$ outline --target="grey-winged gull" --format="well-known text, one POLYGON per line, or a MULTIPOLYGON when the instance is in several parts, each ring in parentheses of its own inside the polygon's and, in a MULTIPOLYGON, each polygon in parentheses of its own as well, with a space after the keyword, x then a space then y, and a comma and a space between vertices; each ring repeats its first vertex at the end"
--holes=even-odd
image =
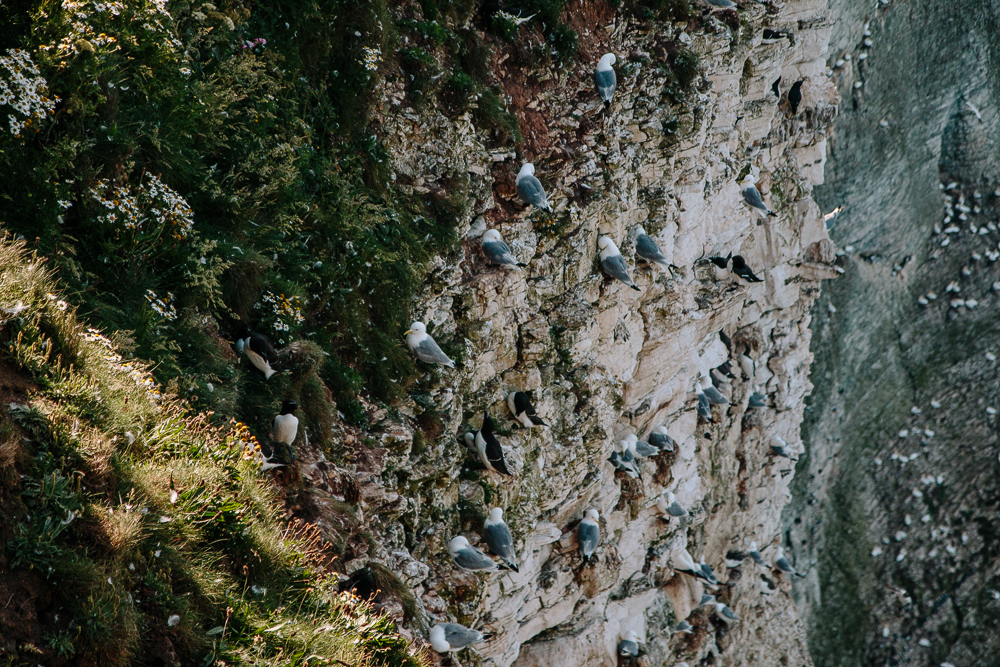
POLYGON ((432 648, 439 653, 445 653, 459 650, 463 648, 477 644, 489 639, 490 635, 486 635, 481 632, 467 628, 459 624, 451 623, 441 623, 434 626, 430 633, 430 640, 432 648))
POLYGON ((532 163, 524 163, 516 178, 516 187, 519 197, 524 203, 533 205, 539 208, 551 213, 551 208, 547 200, 546 194, 539 180, 534 176, 535 169, 532 163))
POLYGON ((481 242, 483 251, 486 258, 492 263, 512 268, 516 270, 527 265, 517 261, 497 230, 491 228, 483 234, 481 242))
POLYGON ((579 525, 577 531, 578 542, 581 555, 586 563, 590 563, 594 553, 600 541, 599 513, 594 509, 587 509, 585 516, 579 525))
POLYGON ((715 422, 712 418, 710 401, 704 392, 702 391, 700 383, 696 383, 695 387, 695 391, 697 399, 697 411, 699 416, 710 422, 715 422))
MULTIPOLYGON (((616 470, 623 472, 633 479, 640 478, 641 476, 639 471, 633 460, 626 462, 623 457, 623 452, 613 450, 607 460, 611 463, 616 470)), ((624 452, 629 453, 626 445, 624 452)))
POLYGON ((716 602, 716 596, 711 594, 703 593, 700 601, 696 608, 700 608, 709 605, 714 605, 716 602))
POLYGON ((770 447, 771 451, 775 456, 782 457, 789 459, 792 461, 797 461, 793 454, 789 445, 784 439, 776 434, 772 434, 770 441, 770 447))
POLYGON ((715 7, 720 9, 733 10, 737 9, 737 5, 730 0, 705 0, 709 4, 715 7))
POLYGON ((755 391, 750 396, 748 400, 748 408, 753 409, 757 409, 767 407, 766 397, 767 396, 758 392, 755 386, 755 391))
POLYGON ((718 584, 719 582, 711 567, 707 564, 703 556, 700 562, 700 568, 704 576, 705 580, 712 584, 718 584))
POLYGON ((639 287, 635 285, 633 281, 623 258, 618 248, 612 239, 607 236, 603 236, 598 240, 598 245, 601 251, 600 254, 601 265, 605 273, 637 291, 641 291, 639 287))
POLYGON ((618 652, 621 657, 636 657, 639 655, 638 634, 630 630, 625 632, 618 645, 618 652))
POLYGON ((635 434, 628 434, 623 442, 627 442, 629 450, 635 459, 659 455, 660 451, 658 448, 653 446, 648 442, 639 440, 635 434))
POLYGON ((454 563, 460 568, 471 571, 495 571, 498 567, 496 563, 482 552, 471 545, 464 536, 456 536, 449 544, 448 549, 454 563))
POLYGON ((716 389, 711 379, 710 374, 706 373, 702 375, 700 386, 701 390, 711 404, 715 404, 724 405, 730 403, 723 394, 716 389))
POLYGON ((748 553, 749 557, 758 565, 762 566, 766 566, 766 563, 758 550, 756 542, 751 541, 749 546, 748 553))
POLYGON ((739 622, 741 619, 726 605, 719 602, 715 602, 715 609, 718 615, 721 617, 728 623, 732 621, 739 622))
POLYGON ((799 577, 806 577, 806 575, 797 572, 785 557, 783 548, 779 547, 774 559, 774 567, 784 573, 792 574, 799 577))
POLYGON ((749 173, 740 184, 741 188, 741 193, 746 204, 761 216, 765 218, 769 216, 775 217, 777 215, 766 206, 759 191, 755 186, 756 178, 752 173, 749 173))
POLYGON ((538 417, 527 393, 523 392, 512 391, 508 395, 506 401, 509 409, 517 421, 521 423, 525 428, 531 428, 537 426, 548 426, 542 419, 538 417))
POLYGON ((663 451, 674 452, 675 442, 672 437, 668 435, 666 426, 662 425, 657 427, 648 437, 649 443, 663 451))
POLYGON ((616 56, 612 53, 607 53, 601 57, 594 73, 594 81, 599 96, 606 108, 610 107, 611 100, 617 84, 615 71, 612 67, 616 62, 616 56))
POLYGON ((517 557, 514 547, 511 533, 503 518, 503 510, 498 507, 492 509, 485 523, 483 538, 492 553, 496 555, 514 571, 518 573, 517 557))
POLYGON ((421 322, 417 321, 412 323, 410 328, 405 334, 408 347, 420 361, 444 365, 454 368, 456 363, 446 355, 431 336, 426 333, 426 326, 421 322))
POLYGON ((641 226, 636 229, 635 246, 636 256, 653 264, 656 264, 666 269, 669 275, 671 275, 669 261, 652 238, 645 231, 641 226))
POLYGON ((693 626, 686 621, 681 621, 676 627, 674 631, 675 633, 679 633, 692 634, 693 630, 693 626))
POLYGON ((675 495, 670 491, 666 491, 661 497, 657 499, 656 504, 657 509, 663 514, 675 517, 682 517, 688 515, 687 510, 682 507, 676 500, 675 495))

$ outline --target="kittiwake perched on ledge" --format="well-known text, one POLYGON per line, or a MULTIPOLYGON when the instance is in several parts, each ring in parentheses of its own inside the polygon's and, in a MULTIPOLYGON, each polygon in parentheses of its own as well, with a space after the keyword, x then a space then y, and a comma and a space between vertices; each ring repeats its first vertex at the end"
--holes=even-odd
POLYGON ((532 163, 524 163, 516 178, 516 189, 521 200, 526 204, 530 204, 548 212, 552 212, 551 208, 547 200, 546 194, 539 180, 534 176, 535 169, 532 163))
POLYGON ((763 408, 767 407, 766 396, 757 391, 755 386, 755 391, 750 396, 748 400, 748 408, 755 409, 763 408))
POLYGON ((501 444, 493 433, 494 425, 488 413, 485 410, 482 425, 475 434, 473 442, 476 451, 480 459, 487 468, 504 475, 512 476, 506 465, 501 444))
POLYGON ((774 559, 774 567, 784 573, 792 574, 799 577, 806 577, 806 575, 797 572, 785 557, 784 552, 782 547, 779 547, 774 559))
POLYGON ((771 452, 776 456, 786 458, 792 461, 797 461, 788 443, 781 437, 776 434, 772 434, 770 441, 771 452))
POLYGON ((668 276, 672 275, 669 266, 669 261, 652 238, 646 234, 644 228, 640 226, 636 229, 635 246, 636 256, 650 263, 659 265, 667 270, 668 276))
POLYGON ((763 217, 776 217, 777 214, 771 211, 765 204, 759 191, 755 186, 756 178, 752 173, 749 173, 740 184, 743 197, 746 204, 763 217))
POLYGON ((527 265, 517 261, 497 230, 491 228, 483 234, 481 243, 485 257, 492 263, 512 268, 516 270, 527 265))
POLYGON ((715 585, 705 575, 700 565, 696 564, 687 549, 682 548, 671 555, 671 559, 675 570, 696 578, 713 587, 715 585))
POLYGON ((490 635, 486 635, 481 632, 467 628, 459 624, 451 623, 441 623, 433 627, 430 633, 430 642, 433 649, 439 653, 445 653, 457 650, 480 643, 490 638, 490 635))
POLYGON ((607 53, 601 57, 594 73, 594 78, 595 84, 599 97, 603 101, 605 108, 610 107, 611 100, 617 84, 615 71, 612 67, 616 62, 616 56, 612 53, 607 53))
POLYGON ((405 333, 407 346, 419 360, 424 362, 444 365, 454 368, 456 363, 446 355, 431 336, 426 333, 426 326, 421 322, 417 321, 412 323, 410 329, 405 333))
POLYGON ((656 502, 656 507, 662 514, 677 517, 687 516, 688 512, 677 502, 674 494, 670 491, 666 491, 656 502))
POLYGON ((715 387, 711 379, 710 375, 706 373, 702 375, 700 387, 702 392, 711 404, 725 405, 730 402, 715 387))
POLYGON ((766 566, 766 563, 761 555, 758 550, 756 542, 751 541, 749 546, 748 553, 749 557, 758 565, 762 566, 766 566))
POLYGON ((695 387, 695 391, 697 399, 697 411, 699 416, 710 422, 715 422, 712 418, 710 401, 701 388, 700 383, 696 383, 695 387))
POLYGON ((618 248, 612 239, 607 236, 602 236, 598 242, 599 248, 601 249, 600 256, 601 264, 605 273, 637 291, 642 291, 639 287, 634 284, 624 260, 618 248))
POLYGON ((628 448, 634 458, 642 458, 659 455, 660 451, 658 448, 651 445, 647 442, 639 440, 635 434, 628 434, 623 442, 627 443, 628 448))
POLYGON ((715 7, 720 9, 733 10, 737 9, 737 5, 730 0, 706 0, 709 4, 715 7))
POLYGON ((673 452, 676 443, 667 432, 666 426, 662 425, 656 428, 648 437, 649 443, 663 451, 673 452))
POLYGON ((471 545, 464 536, 456 536, 449 544, 448 549, 454 563, 459 567, 465 570, 472 571, 494 571, 498 569, 496 562, 491 559, 482 552, 471 545))
POLYGON ((675 633, 679 633, 692 634, 693 630, 693 626, 686 621, 682 621, 676 626, 675 633))
MULTIPOLYGON (((607 459, 617 471, 621 471, 628 475, 631 479, 641 478, 641 475, 636 466, 633 460, 625 461, 622 452, 614 450, 607 459)), ((626 444, 625 453, 629 453, 626 444)))
POLYGON ((517 421, 521 423, 525 428, 531 428, 537 426, 548 426, 545 422, 537 416, 527 393, 523 392, 512 391, 508 395, 506 401, 509 409, 517 421))
POLYGON ((594 553, 600 541, 599 513, 594 509, 588 509, 577 530, 578 543, 581 554, 586 563, 590 563, 594 553))
POLYGON ((700 601, 696 608, 700 608, 709 605, 714 605, 716 601, 716 596, 711 594, 703 593, 700 601))
POLYGON ((636 657, 639 655, 638 634, 630 630, 625 632, 618 645, 618 651, 620 656, 625 657, 636 657))
POLYGON ((724 619, 728 624, 731 621, 739 622, 741 619, 726 605, 719 602, 715 602, 715 609, 718 615, 724 619))
POLYGON ((240 331, 240 338, 243 342, 242 351, 254 366, 263 373, 266 380, 277 372, 271 365, 277 362, 277 354, 269 339, 261 334, 252 332, 249 327, 245 326, 240 331))
POLYGON ((503 518, 503 509, 498 507, 492 509, 485 523, 483 538, 492 553, 499 557, 513 572, 518 572, 517 557, 514 547, 511 533, 503 518))

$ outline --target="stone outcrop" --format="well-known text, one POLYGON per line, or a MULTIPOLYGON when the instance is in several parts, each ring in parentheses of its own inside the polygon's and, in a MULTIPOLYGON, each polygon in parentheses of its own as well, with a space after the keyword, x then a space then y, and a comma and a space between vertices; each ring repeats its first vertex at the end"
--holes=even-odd
MULTIPOLYGON (((489 144, 468 115, 452 119, 433 109, 408 109, 402 91, 386 89, 378 131, 406 188, 460 195, 468 202, 460 250, 435 262, 415 310, 460 368, 429 368, 397 410, 377 413, 377 439, 361 448, 353 471, 306 460, 306 471, 327 481, 332 500, 359 496, 362 522, 374 537, 370 552, 344 564, 348 570, 373 558, 388 565, 415 594, 420 614, 406 626, 422 635, 422 624, 450 620, 490 630, 495 638, 478 648, 482 663, 501 665, 615 665, 617 640, 629 629, 639 633, 648 666, 721 654, 725 664, 810 664, 803 631, 782 576, 748 562, 727 571, 724 555, 755 540, 769 561, 775 554, 794 464, 770 454, 773 434, 797 447, 810 363, 810 310, 822 280, 838 273, 812 188, 822 181, 827 127, 836 114, 837 94, 827 75, 825 3, 798 0, 778 8, 750 3, 735 12, 704 12, 687 24, 643 24, 620 16, 582 26, 580 62, 565 69, 527 70, 501 51, 492 66, 522 123, 527 154, 489 144), (447 541, 460 532, 476 545, 487 512, 494 506, 504 507, 520 559, 520 571, 478 575, 456 570, 447 555, 447 541), (676 451, 643 461, 641 482, 616 473, 606 459, 626 433, 644 435, 663 424, 677 443, 676 451), (710 564, 724 583, 717 595, 743 619, 730 627, 707 608, 696 609, 702 585, 675 570, 674 553, 683 548, 710 564), (496 419, 513 479, 487 472, 461 443, 462 433, 479 426, 485 409, 496 419), (734 375, 730 404, 714 407, 712 423, 697 418, 694 388, 701 375, 730 358, 719 331, 731 338, 734 375), (700 74, 686 100, 672 106, 663 93, 671 56, 684 47, 700 56, 700 74), (520 207, 512 183, 522 160, 532 161, 554 207, 553 215, 520 207), (610 110, 604 111, 592 90, 591 72, 600 54, 617 52, 619 86, 610 110), (597 242, 603 234, 617 242, 640 290, 634 291, 601 273, 597 242), (497 228, 526 269, 514 272, 490 266, 482 256, 478 238, 488 228, 497 228), (600 511, 602 537, 593 566, 582 564, 574 529, 588 508, 600 511), (528 391, 548 428, 515 429, 503 399, 513 389, 528 391), (764 281, 754 284, 717 279, 709 255, 741 254, 764 281), (673 263, 672 275, 635 261, 632 234, 641 224, 673 263), (758 187, 777 216, 762 220, 744 204, 737 181, 751 167, 759 174, 758 187), (667 522, 656 513, 655 500, 670 489, 691 515, 667 522), (783 93, 802 79, 803 100, 796 116, 791 113, 783 93), (745 353, 755 361, 754 377, 743 377, 738 359, 745 353), (789 33, 772 44, 761 43, 764 26, 789 33), (747 409, 756 386, 768 407, 747 409), (694 626, 693 634, 672 633, 683 618, 694 626), (762 573, 775 582, 774 593, 762 594, 762 573), (780 76, 781 100, 771 89, 780 76)), ((481 660, 466 652, 458 660, 481 660)))

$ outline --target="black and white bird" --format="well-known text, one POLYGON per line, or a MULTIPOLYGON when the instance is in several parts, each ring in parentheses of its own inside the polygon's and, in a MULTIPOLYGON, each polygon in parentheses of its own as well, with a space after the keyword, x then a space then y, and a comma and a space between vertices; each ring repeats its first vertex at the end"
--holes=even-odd
POLYGON ((734 549, 727 551, 725 564, 728 569, 733 569, 740 566, 743 563, 747 556, 745 553, 734 549))
POLYGON ((274 440, 280 443, 291 446, 296 438, 299 421, 295 413, 298 407, 297 403, 291 400, 287 400, 282 403, 281 412, 273 419, 273 432, 274 440))
POLYGON ((700 385, 701 390, 708 400, 710 404, 724 405, 730 402, 716 389, 711 379, 710 374, 706 373, 701 376, 702 377, 700 385))
POLYGON ((679 633, 692 634, 693 630, 693 626, 686 621, 681 621, 676 627, 674 631, 675 633, 679 633))
POLYGON ((700 562, 700 567, 706 581, 716 586, 719 582, 711 567, 705 561, 703 556, 700 562))
POLYGON ((516 189, 521 200, 526 204, 530 204, 536 207, 551 213, 551 208, 547 200, 546 194, 539 180, 534 176, 535 169, 532 163, 524 163, 516 178, 516 189))
POLYGON ((355 571, 344 581, 337 585, 340 592, 350 592, 362 600, 369 600, 380 592, 380 588, 372 572, 369 568, 365 567, 355 571))
POLYGON ((603 101, 605 108, 609 108, 617 83, 615 71, 612 67, 616 62, 616 56, 612 53, 607 53, 601 57, 594 73, 594 81, 599 97, 603 101))
POLYGON ((716 613, 728 623, 731 622, 739 622, 741 619, 726 605, 716 601, 715 606, 716 613))
POLYGON ((792 461, 797 461, 791 448, 785 440, 777 434, 772 434, 770 441, 770 447, 772 454, 778 457, 786 458, 792 461))
POLYGON ((492 509, 485 523, 483 537, 491 552, 501 559, 513 572, 518 572, 517 556, 514 549, 512 536, 508 526, 504 521, 502 508, 497 507, 492 509))
POLYGON ((797 572, 785 557, 783 548, 779 547, 774 559, 773 564, 775 568, 784 573, 792 574, 792 575, 805 578, 807 576, 797 572))
POLYGON ((663 425, 659 425, 648 437, 649 443, 662 451, 673 452, 676 443, 673 439, 667 432, 667 427, 663 425))
MULTIPOLYGON (((488 412, 484 412, 483 422, 479 430, 475 432, 473 443, 476 453, 487 468, 503 475, 512 476, 508 469, 505 461, 501 444, 493 433, 494 424, 488 412)), ((466 440, 470 439, 467 434, 466 440)))
MULTIPOLYGON (((762 40, 762 44, 769 44, 774 43, 787 36, 789 34, 766 28, 763 31, 762 40)), ((778 81, 780 82, 781 78, 779 77, 778 81)))
POLYGON ((711 594, 703 593, 700 601, 696 608, 700 608, 709 605, 715 606, 714 605, 716 601, 716 596, 711 594))
POLYGON ((491 262, 498 265, 512 268, 517 270, 527 265, 517 261, 497 230, 489 229, 483 235, 481 241, 483 251, 486 258, 491 262))
POLYGON ((766 563, 758 550, 756 542, 751 541, 749 546, 748 553, 749 556, 757 565, 766 567, 766 563))
POLYGON ((797 114, 797 111, 802 99, 802 95, 801 88, 804 80, 799 80, 792 84, 787 95, 791 110, 793 116, 797 114))
POLYGON ((243 342, 242 351, 253 365, 264 374, 266 380, 277 372, 271 367, 277 360, 277 354, 269 339, 264 335, 252 332, 249 327, 244 326, 240 333, 240 338, 243 342))
POLYGON ((628 475, 631 479, 641 478, 641 475, 626 445, 625 446, 622 453, 616 450, 612 451, 608 459, 607 459, 617 471, 621 471, 628 475), (630 458, 627 462, 624 457, 625 454, 628 454, 630 458))
MULTIPOLYGON (((779 86, 782 79, 779 75, 778 79, 773 82, 771 88, 772 92, 780 99, 781 95, 779 86)), ((767 41, 763 43, 768 43, 767 41)))
POLYGON ((453 623, 442 623, 436 625, 431 629, 430 636, 431 647, 438 653, 445 653, 457 650, 480 643, 490 638, 490 635, 453 623))
POLYGON ((508 394, 506 401, 508 408, 518 422, 519 422, 526 428, 531 428, 537 426, 548 426, 537 414, 531 403, 529 395, 524 392, 513 391, 508 394))
POLYGON ((670 491, 666 491, 656 502, 656 507, 661 514, 678 518, 689 515, 687 510, 678 503, 674 494, 670 491))
POLYGON ((768 209, 763 200, 759 190, 755 187, 756 178, 752 173, 748 173, 740 184, 741 188, 741 192, 745 202, 748 206, 760 215, 765 218, 769 216, 775 217, 777 214, 768 209))
POLYGON ((412 323, 410 329, 405 333, 407 345, 416 358, 423 362, 444 365, 454 369, 455 363, 441 349, 436 342, 426 331, 426 326, 421 322, 417 321, 412 323))
POLYGON ((585 562, 590 563, 600 541, 599 513, 594 509, 588 509, 577 530, 577 535, 580 552, 585 562))
POLYGON ((768 596, 772 594, 777 588, 775 582, 764 574, 760 574, 761 579, 760 588, 762 594, 768 596))
POLYGON ((671 557, 674 569, 679 572, 686 574, 702 581, 711 587, 716 585, 706 577, 700 565, 695 563, 689 552, 685 548, 673 553, 671 557))
POLYGON ((740 356, 740 367, 746 377, 749 381, 753 381, 756 371, 756 365, 753 359, 746 354, 740 356))
POLYGON ((632 279, 624 260, 618 248, 612 239, 606 236, 602 236, 598 242, 599 248, 601 249, 600 256, 601 264, 605 273, 637 291, 641 291, 639 287, 635 285, 632 279))
POLYGON ((639 653, 638 634, 630 630, 625 632, 618 645, 618 652, 621 657, 638 657, 639 653))
POLYGON ((672 275, 669 266, 669 261, 652 238, 645 231, 641 226, 636 229, 635 246, 636 256, 652 264, 656 264, 667 270, 668 275, 672 275))
POLYGON ((745 259, 739 255, 734 255, 732 258, 732 272, 744 280, 751 283, 762 282, 764 281, 757 277, 746 263, 745 259))
POLYGON ((635 434, 628 434, 623 442, 626 442, 629 450, 635 459, 643 458, 657 455, 661 452, 658 448, 653 446, 648 442, 639 440, 635 434))
POLYGON ((497 563, 491 559, 478 549, 472 546, 464 536, 457 536, 449 542, 448 550, 455 565, 462 569, 470 571, 494 571, 498 569, 497 563))
POLYGON ((697 399, 697 409, 698 415, 709 422, 713 422, 711 410, 711 404, 706 394, 702 391, 700 383, 696 383, 695 387, 695 391, 697 399))
POLYGON ((716 256, 712 256, 708 258, 713 264, 715 271, 715 276, 716 280, 722 281, 726 280, 730 277, 729 264, 732 257, 731 251, 726 257, 716 256))

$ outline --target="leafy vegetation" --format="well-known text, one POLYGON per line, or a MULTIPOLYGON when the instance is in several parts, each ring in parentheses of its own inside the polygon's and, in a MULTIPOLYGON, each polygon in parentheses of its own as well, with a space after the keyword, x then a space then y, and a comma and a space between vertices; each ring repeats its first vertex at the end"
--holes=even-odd
POLYGON ((223 427, 212 426, 203 416, 191 416, 179 402, 161 395, 144 365, 124 359, 112 341, 80 323, 68 303, 54 293, 54 283, 39 259, 6 240, 0 242, 0 302, 4 313, 0 329, 5 387, 23 387, 0 421, 0 505, 4 511, 0 568, 9 574, 0 584, 21 613, 0 639, 0 662, 90 665, 158 664, 221 664, 302 665, 314 659, 357 665, 420 665, 424 662, 395 631, 390 617, 374 614, 368 605, 336 591, 336 578, 325 575, 328 558, 315 528, 298 523, 285 524, 273 486, 254 460, 260 448, 246 426, 235 421, 223 427))

